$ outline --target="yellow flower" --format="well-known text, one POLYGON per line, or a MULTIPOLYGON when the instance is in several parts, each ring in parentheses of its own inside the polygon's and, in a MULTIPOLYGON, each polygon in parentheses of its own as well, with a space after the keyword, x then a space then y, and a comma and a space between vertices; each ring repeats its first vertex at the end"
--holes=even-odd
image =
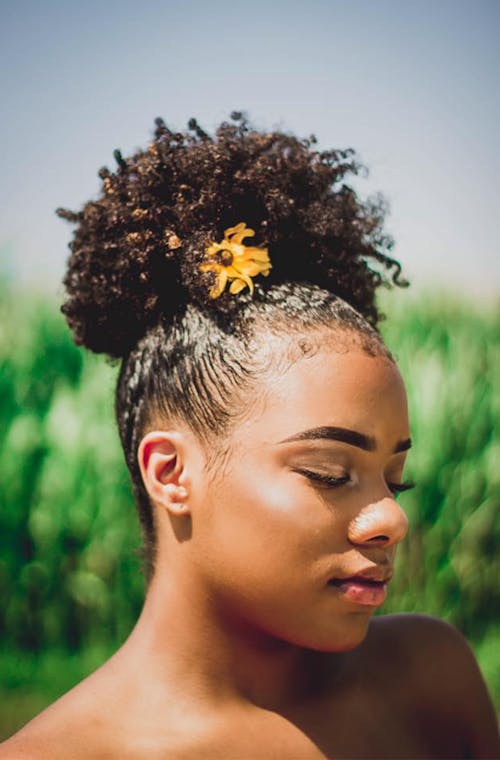
POLYGON ((213 299, 219 297, 223 292, 227 282, 231 280, 230 293, 237 294, 247 285, 252 295, 254 291, 254 285, 251 278, 259 274, 268 275, 272 265, 270 261, 267 248, 251 247, 242 243, 243 239, 255 235, 254 230, 247 228, 245 223, 241 222, 235 226, 224 231, 224 240, 219 243, 212 242, 206 249, 205 253, 208 260, 202 263, 199 268, 201 272, 215 272, 217 276, 216 282, 210 291, 209 297, 213 299))

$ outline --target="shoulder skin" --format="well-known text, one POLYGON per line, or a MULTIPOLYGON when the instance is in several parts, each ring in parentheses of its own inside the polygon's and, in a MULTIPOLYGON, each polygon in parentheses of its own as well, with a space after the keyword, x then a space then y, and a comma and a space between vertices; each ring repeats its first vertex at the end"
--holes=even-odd
POLYGON ((452 735, 463 750, 463 758, 500 758, 500 742, 497 719, 493 705, 475 657, 466 639, 458 630, 448 623, 430 616, 419 614, 396 614, 375 618, 375 639, 390 650, 394 661, 404 674, 401 682, 405 693, 401 693, 401 699, 411 699, 412 707, 426 731, 431 733, 435 742, 446 744, 445 734, 452 735))

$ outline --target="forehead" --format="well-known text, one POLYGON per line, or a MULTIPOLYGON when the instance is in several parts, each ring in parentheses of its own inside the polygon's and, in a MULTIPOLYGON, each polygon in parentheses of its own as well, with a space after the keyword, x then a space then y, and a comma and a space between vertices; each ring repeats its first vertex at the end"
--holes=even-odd
POLYGON ((310 355, 306 355, 285 367, 279 366, 268 372, 256 390, 255 403, 243 426, 246 435, 271 443, 309 428, 329 425, 349 428, 380 439, 402 440, 409 437, 409 428, 406 393, 403 381, 396 365, 387 356, 367 354, 359 345, 346 345, 337 349, 327 346, 310 355))

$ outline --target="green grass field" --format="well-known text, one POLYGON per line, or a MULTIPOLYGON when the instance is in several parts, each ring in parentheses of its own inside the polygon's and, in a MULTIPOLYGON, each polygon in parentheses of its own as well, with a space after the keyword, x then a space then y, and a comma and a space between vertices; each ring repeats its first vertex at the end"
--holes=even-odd
MULTIPOLYGON (((128 481, 112 415, 113 386, 116 368, 75 348, 56 304, 45 298, 3 287, 0 291, 0 627, 0 737, 5 736, 98 665, 120 644, 134 623, 142 604, 143 584, 138 553, 140 538, 128 481)), ((472 643, 495 700, 500 709, 500 552, 500 309, 494 305, 475 307, 437 295, 412 298, 406 293, 384 297, 389 317, 382 330, 400 365, 409 389, 413 444, 407 471, 418 487, 400 498, 410 517, 410 537, 401 548, 390 600, 382 611, 421 611, 447 619, 461 629, 472 643)))

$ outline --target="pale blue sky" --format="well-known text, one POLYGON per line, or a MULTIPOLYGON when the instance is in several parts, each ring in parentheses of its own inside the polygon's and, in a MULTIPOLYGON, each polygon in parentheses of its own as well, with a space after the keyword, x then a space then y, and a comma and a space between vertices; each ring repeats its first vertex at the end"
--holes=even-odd
POLYGON ((112 150, 119 146, 125 154, 149 141, 155 115, 180 129, 192 115, 210 130, 233 109, 245 109, 259 128, 281 126, 304 137, 314 131, 322 147, 354 147, 370 169, 370 177, 356 184, 363 195, 380 190, 392 205, 386 228, 397 238, 395 251, 416 287, 433 283, 469 292, 495 294, 500 291, 499 219, 500 133, 500 0, 337 0, 199 1, 57 0, 0 0, 0 66, 3 76, 0 140, 3 155, 0 194, 1 251, 23 280, 44 282, 54 292, 60 284, 71 228, 53 215, 57 205, 78 208, 99 190, 98 167, 113 163, 112 150))

